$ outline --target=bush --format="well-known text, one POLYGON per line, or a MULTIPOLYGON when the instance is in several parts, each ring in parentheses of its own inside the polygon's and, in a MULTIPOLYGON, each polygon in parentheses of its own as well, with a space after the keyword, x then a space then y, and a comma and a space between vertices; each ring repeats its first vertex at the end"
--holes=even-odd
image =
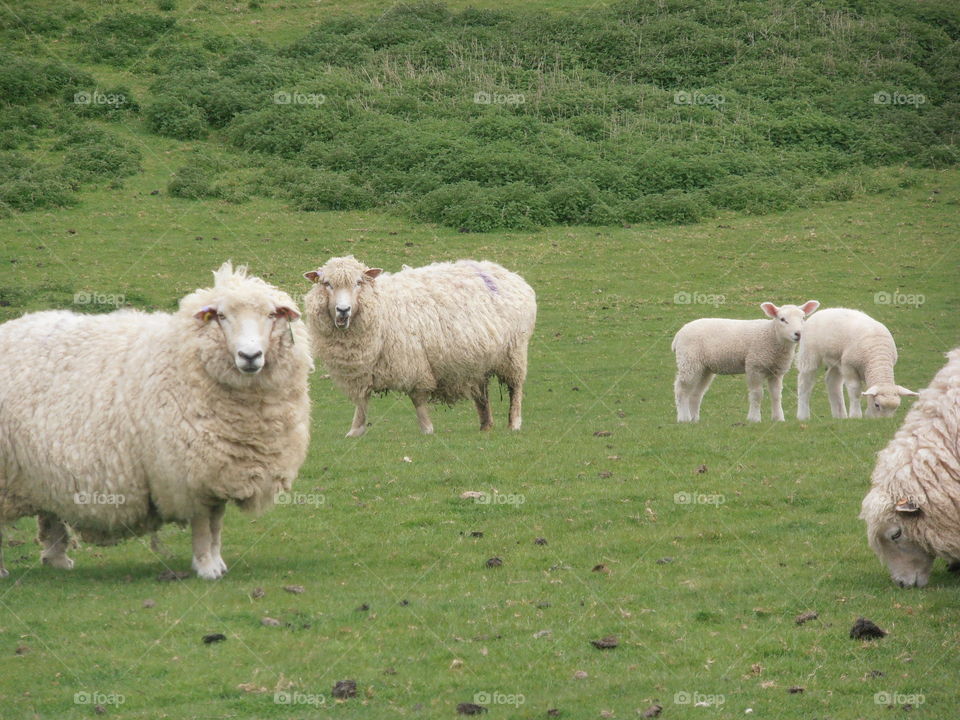
POLYGON ((71 149, 64 159, 64 170, 67 176, 81 182, 103 179, 111 179, 115 180, 135 174, 141 170, 141 153, 136 147, 124 146, 114 140, 109 143, 94 143, 80 145, 71 149))
POLYGON ((198 108, 187 104, 176 98, 168 96, 159 96, 146 105, 144 115, 148 128, 157 134, 181 140, 199 139, 206 136, 207 130, 202 111, 198 108))
POLYGON ((624 219, 631 222, 661 222, 673 224, 696 223, 715 214, 715 210, 707 199, 700 193, 686 193, 676 189, 663 193, 644 196, 631 203, 624 211, 624 219))
POLYGON ((15 153, 0 153, 0 209, 26 211, 44 208, 68 206, 76 202, 72 189, 60 169, 35 163, 30 159, 15 153))
POLYGON ((158 37, 167 33, 176 25, 176 19, 152 14, 122 12, 106 16, 84 29, 75 32, 75 36, 82 41, 84 48, 84 56, 91 61, 120 66, 128 64, 140 56, 158 37))
POLYGON ((137 113, 140 108, 131 91, 126 86, 120 85, 102 89, 97 87, 77 89, 73 88, 68 89, 64 98, 71 110, 80 117, 108 120, 117 120, 129 113, 137 113))
POLYGON ((341 210, 354 210, 367 209, 375 205, 375 198, 370 190, 359 185, 346 174, 320 171, 313 174, 304 182, 293 189, 292 194, 297 209, 308 211, 341 210))
POLYGON ((188 165, 177 170, 169 182, 167 188, 169 194, 174 197, 189 199, 199 199, 216 197, 217 194, 213 187, 214 177, 212 172, 209 168, 193 165, 188 165))

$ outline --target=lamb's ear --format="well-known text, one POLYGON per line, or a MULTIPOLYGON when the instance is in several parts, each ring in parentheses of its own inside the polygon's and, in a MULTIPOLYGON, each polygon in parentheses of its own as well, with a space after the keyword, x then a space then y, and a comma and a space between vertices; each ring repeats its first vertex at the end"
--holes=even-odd
POLYGON ((913 396, 915 397, 919 395, 919 393, 910 390, 902 386, 896 385, 899 396, 913 396))
POLYGON ((380 275, 384 271, 380 268, 370 268, 365 271, 364 274, 368 279, 374 279, 380 275))
POLYGON ((868 396, 872 397, 878 395, 878 387, 875 385, 869 388, 861 393, 862 396, 868 396))
POLYGON ((312 270, 304 273, 303 276, 307 279, 314 283, 319 283, 323 276, 322 270, 318 269, 316 270, 312 270))
POLYGON ((819 301, 813 300, 809 300, 799 308, 804 312, 805 316, 808 316, 818 309, 820 305, 819 301))
POLYGON ((194 315, 195 318, 204 322, 207 322, 216 317, 218 311, 215 306, 205 306, 194 315))
POLYGON ((914 514, 920 512, 920 508, 914 502, 907 499, 900 499, 894 506, 895 511, 899 513, 910 514, 914 514))
POLYGON ((287 306, 281 306, 276 308, 275 313, 277 317, 282 317, 291 322, 298 320, 301 316, 297 310, 287 306))
POLYGON ((778 318, 779 308, 771 302, 763 302, 760 306, 763 311, 768 317, 773 318, 778 318))

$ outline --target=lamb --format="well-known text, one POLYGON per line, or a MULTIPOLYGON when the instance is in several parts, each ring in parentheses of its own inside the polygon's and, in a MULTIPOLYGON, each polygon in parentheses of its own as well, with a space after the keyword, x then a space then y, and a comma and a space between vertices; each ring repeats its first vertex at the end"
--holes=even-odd
POLYGON ((948 362, 934 377, 929 387, 922 391, 892 440, 878 455, 871 479, 871 488, 863 500, 860 518, 866 522, 869 545, 889 570, 894 581, 902 587, 922 587, 927 584, 935 558, 942 556, 955 570, 960 559, 960 347, 947 354, 948 362))
POLYGON ((810 416, 810 398, 819 368, 826 364, 825 380, 833 418, 847 418, 847 410, 844 402, 842 386, 846 387, 850 408, 849 417, 861 418, 860 390, 864 385, 868 388, 861 394, 868 399, 866 411, 867 417, 888 417, 900 406, 901 396, 916 396, 915 392, 894 383, 894 367, 897 361, 897 352, 893 337, 886 327, 863 312, 844 308, 831 308, 821 311, 807 323, 797 354, 798 380, 798 419, 807 420, 810 416))
POLYGON ((153 532, 166 522, 191 523, 193 539, 193 568, 201 579, 218 579, 227 569, 221 555, 221 529, 227 501, 257 512, 271 505, 277 491, 289 489, 306 455, 309 432, 308 374, 313 365, 306 329, 290 296, 227 262, 214 272, 214 288, 199 289, 183 298, 175 314, 122 310, 104 315, 81 315, 66 311, 40 311, 0 325, 0 352, 7 360, 0 365, 0 523, 37 514, 42 563, 67 570, 74 564, 67 554, 69 525, 88 541, 104 544, 153 532))
POLYGON ((779 308, 769 301, 759 305, 769 319, 747 320, 704 318, 688 322, 676 333, 671 347, 676 355, 677 371, 674 387, 678 422, 698 422, 703 397, 715 376, 746 373, 749 399, 748 421, 757 422, 761 420, 760 404, 763 396, 762 381, 767 380, 773 420, 784 421, 781 398, 783 377, 790 367, 805 319, 819 307, 819 301, 811 300, 801 306, 785 305, 779 308))
POLYGON ((336 384, 356 405, 348 438, 365 434, 368 401, 373 392, 402 391, 411 397, 422 433, 434 432, 427 406, 428 401, 454 402, 468 396, 475 401, 482 431, 494 426, 488 394, 488 379, 495 374, 510 390, 509 429, 521 429, 521 405, 527 369, 528 344, 536 323, 536 293, 520 276, 492 262, 464 261, 437 263, 392 274, 365 265, 351 256, 329 259, 325 265, 303 275, 315 284, 305 298, 305 318, 315 351, 336 384))

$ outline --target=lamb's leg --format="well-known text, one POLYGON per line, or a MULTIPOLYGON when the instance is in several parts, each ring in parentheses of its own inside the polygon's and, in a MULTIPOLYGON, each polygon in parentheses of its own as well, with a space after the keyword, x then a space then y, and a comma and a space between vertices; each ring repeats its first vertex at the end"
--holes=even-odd
POLYGON ((430 397, 430 393, 426 391, 412 391, 409 395, 415 407, 418 421, 421 431, 425 434, 433 434, 434 430, 429 413, 428 404, 430 397))
POLYGON ((522 406, 523 390, 527 372, 527 356, 528 348, 524 341, 511 348, 506 365, 497 372, 498 377, 508 386, 510 401, 508 416, 508 426, 510 430, 517 431, 521 429, 522 421, 522 415, 521 410, 522 406))
POLYGON ((761 404, 763 393, 763 377, 760 373, 748 371, 746 375, 748 388, 749 409, 747 419, 750 422, 757 422, 761 421, 761 404))
POLYGON ((2 526, 0 526, 0 579, 8 577, 9 573, 4 566, 2 546, 2 526))
POLYGON ((488 383, 485 382, 478 392, 478 394, 473 398, 478 412, 481 432, 493 429, 493 418, 492 411, 489 400, 488 387, 488 383))
POLYGON ((838 367, 834 366, 827 369, 825 376, 825 382, 827 390, 833 418, 846 418, 847 415, 843 397, 842 376, 838 367))
POLYGON ((226 507, 226 502, 211 508, 210 518, 211 538, 211 553, 220 571, 221 575, 226 573, 228 569, 221 555, 221 546, 222 548, 221 535, 226 507))
POLYGON ((510 403, 508 418, 508 426, 510 430, 517 431, 521 429, 522 421, 521 411, 523 392, 523 380, 512 384, 508 384, 510 403))
POLYGON ((773 421, 785 421, 782 405, 782 394, 783 376, 775 375, 768 378, 768 391, 770 395, 771 411, 773 421))
POLYGON ((849 403, 849 418, 862 418, 861 397, 861 386, 859 378, 846 378, 844 384, 845 384, 849 403))
POLYGON ((694 403, 693 398, 697 383, 696 377, 691 377, 689 372, 682 371, 678 370, 674 385, 675 401, 677 413, 677 422, 695 422, 694 404, 699 410, 699 402, 694 403))
POLYGON ((60 569, 72 569, 75 563, 66 554, 69 542, 69 535, 65 524, 56 516, 46 513, 40 513, 38 517, 38 538, 43 548, 41 552, 41 563, 60 569))
POLYGON ((798 399, 797 418, 800 420, 808 420, 810 417, 810 400, 818 369, 814 369, 800 372, 798 376, 798 388, 797 395, 798 399))
POLYGON ((368 392, 356 402, 355 411, 351 428, 345 437, 361 437, 366 431, 366 410, 370 395, 368 392))
POLYGON ((218 579, 223 573, 213 554, 212 517, 215 509, 202 507, 191 520, 193 553, 192 567, 200 578, 211 580, 218 579))
POLYGON ((699 422, 699 417, 700 409, 704 395, 715 377, 714 373, 704 372, 690 391, 688 397, 688 413, 691 422, 699 422))

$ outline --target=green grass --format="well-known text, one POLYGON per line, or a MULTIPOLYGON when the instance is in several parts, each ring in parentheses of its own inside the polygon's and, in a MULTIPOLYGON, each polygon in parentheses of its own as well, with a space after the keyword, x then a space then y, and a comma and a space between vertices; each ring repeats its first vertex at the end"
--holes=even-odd
MULTIPOLYGON (((813 421, 747 425, 744 378, 719 378, 706 397, 701 424, 681 427, 673 423, 671 336, 685 321, 703 315, 755 317, 765 299, 861 307, 889 325, 902 348, 897 381, 912 388, 924 387, 956 340, 957 203, 960 179, 954 171, 910 173, 912 187, 877 198, 756 218, 726 214, 713 223, 672 228, 556 228, 526 234, 466 235, 373 213, 292 213, 277 201, 255 200, 240 206, 149 195, 180 148, 159 140, 124 190, 90 193, 81 207, 0 220, 0 311, 4 320, 41 307, 72 307, 75 292, 121 295, 137 307, 171 309, 182 294, 209 281, 209 270, 230 257, 295 293, 308 289, 300 274, 334 254, 350 253, 390 269, 461 256, 493 258, 521 272, 539 292, 539 321, 531 352, 523 432, 504 430, 506 406, 495 391, 498 428, 481 436, 470 405, 434 409, 435 437, 420 437, 408 399, 392 396, 373 401, 371 431, 359 441, 346 440, 352 407, 318 371, 313 377, 313 439, 296 490, 323 495, 322 505, 281 507, 258 519, 228 512, 224 553, 232 572, 221 582, 157 583, 164 567, 188 568, 189 534, 170 527, 161 534, 174 555, 157 558, 143 542, 74 551, 77 569, 67 574, 38 566, 33 521, 22 519, 9 536, 25 544, 6 550, 13 577, 0 586, 0 697, 4 717, 90 717, 93 707, 73 703, 76 692, 122 693, 125 703, 107 710, 114 717, 306 717, 314 707, 274 704, 274 689, 326 697, 321 713, 368 717, 456 717, 456 705, 482 693, 524 696, 519 708, 491 704, 490 717, 539 718, 555 707, 566 717, 633 716, 657 700, 668 717, 688 717, 695 711, 674 702, 676 692, 725 696, 710 717, 808 717, 861 718, 887 713, 873 701, 877 692, 925 695, 915 717, 948 718, 960 711, 953 687, 958 656, 957 581, 939 564, 926 590, 896 589, 868 549, 857 515, 874 459, 902 418, 848 423, 829 419, 822 382, 816 389, 813 421), (877 643, 855 642, 846 633, 861 614, 892 632, 877 643), (523 496, 523 504, 480 505, 457 498, 467 489, 523 496), (875 292, 925 295, 921 306, 874 305, 875 292), (359 697, 338 704, 329 694, 336 680, 356 679, 359 697), (676 493, 722 494, 723 504, 677 504, 676 493), (674 303, 684 293, 725 296, 721 306, 674 303), (589 641, 613 634, 621 641, 616 650, 596 651, 589 641), (792 617, 811 608, 821 617, 799 628, 792 617), (206 646, 201 637, 223 632, 227 642, 206 646), (261 627, 264 615, 280 619, 281 628, 261 627), (284 592, 289 584, 305 585, 302 596, 284 592), (484 567, 493 555, 504 559, 501 568, 484 567)), ((793 373, 785 390, 788 419, 795 410, 793 373)))

